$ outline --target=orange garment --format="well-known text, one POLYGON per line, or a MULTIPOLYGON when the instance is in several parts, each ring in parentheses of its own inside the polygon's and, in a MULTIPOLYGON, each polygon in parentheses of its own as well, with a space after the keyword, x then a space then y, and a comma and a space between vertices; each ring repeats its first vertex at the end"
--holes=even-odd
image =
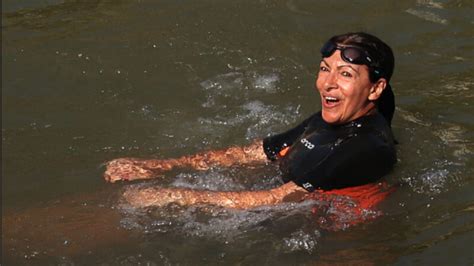
POLYGON ((385 182, 381 182, 377 183, 372 183, 360 186, 354 187, 350 187, 341 189, 337 189, 328 191, 318 191, 321 193, 328 195, 333 195, 346 196, 357 202, 359 207, 365 209, 369 209, 375 206, 386 198, 390 194, 396 190, 395 187, 391 187, 385 182))
POLYGON ((386 182, 378 182, 355 187, 351 187, 326 191, 317 190, 309 194, 307 198, 315 200, 319 202, 324 202, 327 206, 319 205, 312 209, 313 214, 320 216, 317 221, 322 228, 334 231, 342 230, 369 220, 373 220, 383 214, 375 208, 378 204, 384 200, 397 189, 393 186, 389 186, 386 182))

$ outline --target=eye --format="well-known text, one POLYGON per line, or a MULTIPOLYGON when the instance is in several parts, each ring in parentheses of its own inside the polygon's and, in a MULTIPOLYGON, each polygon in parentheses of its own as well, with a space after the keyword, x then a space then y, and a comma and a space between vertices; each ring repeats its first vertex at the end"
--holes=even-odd
POLYGON ((330 70, 325 66, 320 66, 320 71, 327 72, 330 70))
POLYGON ((349 77, 350 78, 354 76, 350 73, 346 71, 342 71, 344 72, 341 72, 341 75, 345 77, 349 77))

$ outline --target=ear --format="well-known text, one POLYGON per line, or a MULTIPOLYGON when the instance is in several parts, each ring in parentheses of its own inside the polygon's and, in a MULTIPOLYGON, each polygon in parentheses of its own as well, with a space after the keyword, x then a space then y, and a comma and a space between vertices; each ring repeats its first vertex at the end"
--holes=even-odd
POLYGON ((373 85, 370 89, 370 94, 369 92, 368 100, 373 101, 377 100, 382 94, 383 91, 386 87, 387 83, 386 79, 382 78, 375 83, 373 85))

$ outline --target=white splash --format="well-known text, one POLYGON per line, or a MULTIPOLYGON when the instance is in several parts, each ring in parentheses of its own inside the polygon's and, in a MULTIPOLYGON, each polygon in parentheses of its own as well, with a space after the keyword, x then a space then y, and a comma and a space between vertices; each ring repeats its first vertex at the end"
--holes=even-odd
POLYGON ((245 188, 242 184, 234 180, 227 170, 227 174, 223 173, 219 171, 213 170, 214 171, 197 172, 188 174, 184 173, 177 175, 175 181, 173 181, 172 186, 179 187, 194 189, 204 189, 214 191, 233 191, 244 190, 245 188))
MULTIPOLYGON (((265 230, 272 230, 273 223, 277 221, 286 224, 285 219, 302 219, 307 222, 311 217, 311 209, 314 205, 315 201, 309 200, 298 203, 286 203, 243 210, 230 209, 206 205, 197 205, 186 207, 170 206, 163 208, 158 208, 136 209, 132 208, 125 203, 119 206, 124 216, 121 221, 121 226, 128 229, 138 230, 147 234, 154 233, 172 233, 183 236, 207 238, 226 243, 234 241, 238 238, 244 238, 249 235, 253 235, 256 231, 265 230)), ((319 235, 316 230, 312 236, 295 233, 284 241, 291 242, 291 249, 296 250, 306 249, 308 251, 316 246, 319 235)), ((292 251, 288 247, 284 250, 292 251)))
POLYGON ((423 169, 420 173, 404 178, 404 181, 407 182, 414 191, 421 194, 429 194, 427 195, 440 194, 446 190, 446 184, 453 181, 453 176, 448 167, 450 163, 446 161, 436 162, 434 167, 423 169))
POLYGON ((321 236, 320 232, 316 230, 311 233, 306 233, 302 230, 298 230, 290 235, 290 237, 283 239, 284 246, 284 252, 289 253, 287 252, 304 251, 310 253, 314 252, 318 244, 318 240, 321 236))
POLYGON ((275 93, 277 90, 277 84, 279 80, 279 76, 275 73, 270 73, 272 74, 264 75, 257 75, 255 78, 253 82, 253 87, 257 89, 262 89, 269 93, 275 93))

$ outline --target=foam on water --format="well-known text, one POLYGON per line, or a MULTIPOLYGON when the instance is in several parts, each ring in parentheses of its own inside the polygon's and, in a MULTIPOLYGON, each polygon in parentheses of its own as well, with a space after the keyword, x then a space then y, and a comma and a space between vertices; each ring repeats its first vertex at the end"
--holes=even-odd
POLYGON ((222 133, 222 125, 227 126, 227 130, 232 130, 236 128, 247 128, 245 136, 248 140, 264 136, 275 131, 276 127, 281 128, 282 125, 288 125, 295 122, 298 117, 299 111, 299 106, 289 104, 282 108, 267 104, 262 100, 258 100, 258 98, 266 98, 268 94, 278 92, 281 88, 277 85, 280 79, 278 72, 271 72, 264 74, 260 74, 255 71, 249 71, 245 72, 232 72, 218 75, 200 83, 206 96, 206 101, 201 105, 206 108, 211 108, 216 115, 209 117, 202 117, 198 118, 198 122, 204 127, 203 130, 222 133), (259 96, 259 92, 264 93, 259 96))
POLYGON ((235 127, 242 128, 246 128, 245 136, 248 141, 257 138, 261 138, 271 133, 275 133, 283 125, 288 125, 294 123, 298 116, 299 112, 299 106, 288 105, 284 108, 268 105, 258 100, 254 100, 242 104, 237 111, 227 114, 224 113, 213 118, 198 118, 199 123, 203 126, 202 130, 211 131, 222 133, 222 125, 225 125, 229 131, 235 129, 235 127))
POLYGON ((237 237, 243 236, 249 232, 263 230, 274 219, 283 219, 306 212, 309 213, 312 202, 303 202, 301 203, 287 203, 271 206, 265 206, 248 210, 239 210, 219 208, 206 209, 211 211, 206 219, 202 219, 202 210, 198 211, 195 207, 187 208, 184 214, 185 223, 182 228, 182 233, 192 236, 204 237, 217 239, 223 242, 231 241, 237 237))
POLYGON ((277 88, 277 83, 279 80, 279 76, 275 73, 271 73, 267 75, 256 75, 255 79, 253 83, 253 87, 257 89, 262 89, 269 93, 273 93, 276 92, 277 88))
POLYGON ((247 113, 244 115, 239 117, 242 121, 254 120, 253 124, 247 128, 246 137, 249 140, 264 135, 271 133, 275 131, 275 127, 279 127, 283 124, 287 125, 294 122, 294 118, 299 112, 299 106, 296 107, 292 106, 287 106, 282 110, 274 106, 269 106, 259 101, 252 101, 240 107, 247 113))
POLYGON ((245 188, 242 184, 234 180, 231 175, 222 173, 219 171, 216 170, 212 171, 193 173, 182 173, 177 175, 175 181, 173 181, 172 186, 179 187, 195 189, 204 189, 216 191, 222 190, 227 191, 231 191, 244 190, 245 188))
MULTIPOLYGON (((232 241, 238 238, 245 237, 252 232, 263 230, 272 230, 272 224, 276 222, 288 219, 308 219, 311 215, 311 209, 314 205, 314 201, 310 200, 298 203, 284 203, 271 206, 266 206, 245 210, 230 209, 212 206, 200 205, 185 207, 181 207, 172 205, 162 208, 135 209, 125 204, 120 205, 120 209, 125 214, 121 222, 122 226, 129 229, 139 230, 146 234, 167 233, 171 232, 186 237, 209 238, 224 243, 232 241)), ((301 234, 292 236, 294 240, 299 236, 306 241, 309 237, 301 234)))
POLYGON ((424 169, 419 173, 414 176, 405 177, 404 179, 412 188, 415 192, 429 195, 438 194, 444 191, 444 188, 450 176, 450 172, 446 169, 441 166, 438 168, 434 168, 424 169))
POLYGON ((315 231, 311 233, 307 233, 301 230, 298 230, 291 234, 290 237, 284 238, 283 241, 284 252, 307 251, 305 252, 311 253, 315 250, 318 244, 318 240, 321 235, 319 231, 315 231))
POLYGON ((201 82, 200 84, 206 96, 206 101, 201 105, 206 108, 215 108, 226 107, 221 103, 230 100, 234 100, 240 102, 244 102, 255 97, 255 92, 271 93, 275 93, 280 90, 278 83, 280 79, 279 73, 266 70, 261 70, 265 73, 250 71, 241 71, 239 72, 235 71, 223 74, 219 74, 212 78, 201 82))

